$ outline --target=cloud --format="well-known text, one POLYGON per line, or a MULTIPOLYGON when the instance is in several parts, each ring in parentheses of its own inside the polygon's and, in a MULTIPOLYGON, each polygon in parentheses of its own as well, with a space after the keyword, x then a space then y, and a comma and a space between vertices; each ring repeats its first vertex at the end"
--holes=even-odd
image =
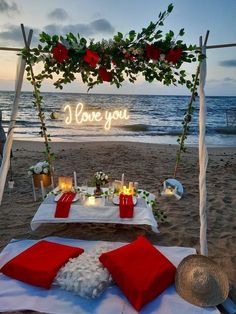
MULTIPOLYGON (((10 25, 5 25, 5 31, 0 32, 0 38, 3 43, 9 44, 19 44, 22 46, 24 46, 23 36, 22 34, 21 27, 18 25, 8 24, 10 25)), ((31 47, 32 46, 38 43, 38 35, 40 32, 40 30, 34 28, 33 31, 33 35, 31 43, 31 47)), ((26 26, 25 25, 25 30, 27 36, 28 34, 30 27, 26 26)))
POLYGON ((236 59, 230 59, 232 60, 228 60, 220 61, 219 64, 220 66, 229 67, 236 67, 236 59))
POLYGON ((0 15, 1 13, 3 14, 7 13, 8 14, 15 13, 19 13, 19 9, 16 3, 14 1, 12 4, 8 4, 5 0, 0 0, 0 15))
POLYGON ((96 20, 91 23, 90 24, 92 28, 94 31, 95 32, 101 32, 110 33, 114 33, 115 29, 114 28, 110 23, 110 22, 105 19, 98 19, 96 20))
POLYGON ((64 9, 60 8, 56 8, 56 9, 49 13, 48 16, 51 20, 52 19, 60 21, 63 21, 69 19, 69 15, 68 14, 64 9))
MULTIPOLYGON (((63 35, 67 34, 71 32, 75 34, 80 33, 81 36, 88 36, 95 35, 100 33, 104 34, 105 33, 109 34, 114 32, 114 27, 110 23, 110 22, 105 19, 98 19, 88 24, 79 24, 65 25, 63 26, 59 24, 50 24, 44 27, 44 31, 52 35, 56 34, 63 35)), ((21 29, 18 25, 11 24, 7 24, 2 26, 2 30, 0 33, 0 39, 3 45, 16 44, 24 45, 21 29)), ((33 37, 31 43, 31 47, 38 44, 38 37, 42 30, 40 29, 33 28, 33 37)), ((30 27, 25 26, 26 34, 28 34, 30 27)))
POLYGON ((207 83, 212 84, 220 85, 228 83, 234 83, 232 84, 236 83, 236 79, 234 78, 229 77, 225 77, 221 79, 211 79, 207 80, 207 83))
POLYGON ((88 24, 72 24, 61 26, 63 25, 55 24, 51 24, 44 27, 45 32, 47 32, 52 35, 55 34, 64 35, 70 32, 74 33, 75 34, 80 33, 81 36, 88 36, 95 35, 100 33, 113 34, 115 30, 114 28, 108 20, 104 19, 98 19, 88 24))

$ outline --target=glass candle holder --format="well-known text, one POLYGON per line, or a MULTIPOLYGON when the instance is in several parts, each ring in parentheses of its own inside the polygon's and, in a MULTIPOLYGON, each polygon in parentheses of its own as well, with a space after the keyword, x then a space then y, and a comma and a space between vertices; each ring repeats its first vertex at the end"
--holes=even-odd
POLYGON ((73 181, 72 177, 66 176, 60 176, 58 179, 58 183, 59 189, 63 192, 68 192, 72 190, 73 181))

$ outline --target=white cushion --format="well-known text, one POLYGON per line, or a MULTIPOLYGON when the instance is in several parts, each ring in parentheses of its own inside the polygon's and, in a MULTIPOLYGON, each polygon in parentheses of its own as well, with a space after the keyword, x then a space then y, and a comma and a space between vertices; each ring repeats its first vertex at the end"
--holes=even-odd
POLYGON ((102 291, 112 283, 112 279, 110 274, 107 269, 103 267, 99 260, 99 256, 103 253, 109 251, 113 249, 113 245, 99 245, 94 248, 88 252, 84 252, 83 254, 78 257, 70 259, 59 271, 54 281, 54 284, 58 285, 62 288, 72 292, 82 297, 89 298, 94 298, 98 296, 102 291))

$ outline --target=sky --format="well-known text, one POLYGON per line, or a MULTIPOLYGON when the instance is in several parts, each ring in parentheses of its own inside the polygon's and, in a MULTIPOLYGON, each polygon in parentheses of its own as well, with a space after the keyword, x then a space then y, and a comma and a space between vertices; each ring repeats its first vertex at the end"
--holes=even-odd
MULTIPOLYGON (((118 31, 126 34, 132 29, 138 32, 148 25, 151 21, 156 22, 159 13, 164 11, 171 2, 175 8, 165 22, 163 33, 172 30, 177 34, 181 28, 185 28, 185 35, 181 38, 188 44, 199 44, 199 36, 205 36, 207 30, 210 31, 208 45, 236 43, 236 0, 145 0, 88 0, 84 1, 78 0, 19 0, 15 1, 9 0, 0 0, 0 47, 24 47, 20 26, 22 22, 27 29, 33 29, 33 41, 31 47, 35 46, 40 32, 45 31, 51 34, 80 33, 80 35, 89 39, 101 40, 102 38, 111 39, 118 31)), ((236 48, 207 49, 207 68, 206 95, 213 96, 236 96, 236 48)), ((148 84, 141 76, 135 85, 126 81, 120 89, 105 83, 94 88, 90 93, 145 94, 164 95, 188 95, 189 91, 184 86, 176 86, 167 87, 158 82, 148 84)), ((15 77, 18 59, 15 52, 0 51, 0 90, 15 90, 15 77)), ((62 92, 87 92, 87 87, 82 84, 80 77, 78 80, 65 87, 62 92)), ((46 81, 41 90, 53 92, 57 91, 51 81, 46 81)), ((186 66, 186 71, 190 74, 196 71, 197 63, 186 66)), ((22 90, 33 91, 31 86, 25 79, 22 90)))

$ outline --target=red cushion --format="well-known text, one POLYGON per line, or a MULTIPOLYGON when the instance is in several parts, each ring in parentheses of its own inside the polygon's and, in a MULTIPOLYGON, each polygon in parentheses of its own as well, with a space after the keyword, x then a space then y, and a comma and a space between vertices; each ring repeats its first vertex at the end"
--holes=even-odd
POLYGON ((165 290, 169 285, 173 283, 176 270, 175 266, 158 250, 145 238, 143 236, 139 236, 136 240, 129 244, 109 252, 102 254, 99 259, 104 266, 108 269, 117 284, 137 311, 141 309, 143 305, 149 302, 165 290))
POLYGON ((2 267, 0 271, 4 274, 15 279, 34 285, 49 289, 58 271, 70 258, 78 256, 85 251, 83 249, 46 241, 42 240, 33 245, 9 261, 2 267))

